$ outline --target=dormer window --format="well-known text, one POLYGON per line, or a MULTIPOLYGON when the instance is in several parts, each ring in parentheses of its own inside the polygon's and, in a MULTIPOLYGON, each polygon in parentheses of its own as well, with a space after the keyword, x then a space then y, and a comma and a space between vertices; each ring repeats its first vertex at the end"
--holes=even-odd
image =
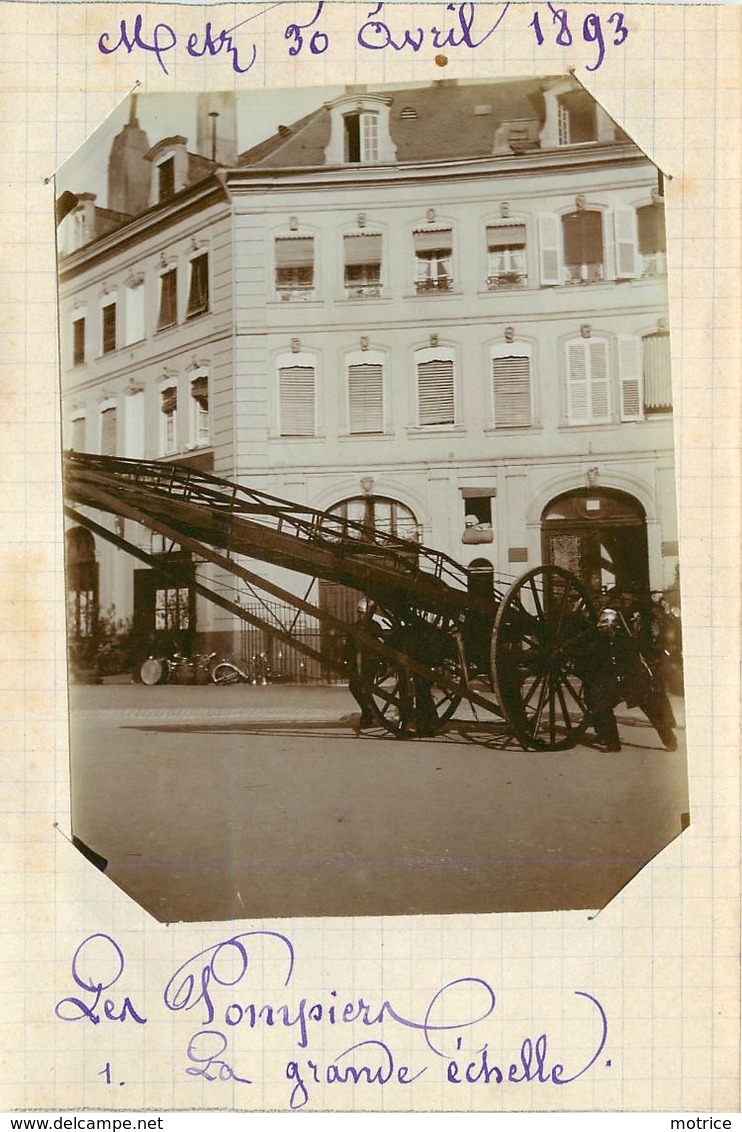
POLYGON ((162 202, 174 195, 175 189, 175 178, 174 157, 170 156, 157 165, 158 197, 158 201, 162 202))
POLYGON ((328 105, 331 125, 329 141, 325 151, 325 162, 332 165, 392 162, 396 160, 396 149, 392 142, 389 127, 389 111, 391 100, 376 94, 345 94, 328 105))
POLYGON ((558 98, 558 125, 559 145, 569 145, 597 141, 596 122, 596 112, 594 98, 584 90, 566 92, 558 98))
POLYGON ((378 114, 371 112, 358 112, 344 116, 345 141, 345 161, 351 163, 379 161, 379 141, 378 114))

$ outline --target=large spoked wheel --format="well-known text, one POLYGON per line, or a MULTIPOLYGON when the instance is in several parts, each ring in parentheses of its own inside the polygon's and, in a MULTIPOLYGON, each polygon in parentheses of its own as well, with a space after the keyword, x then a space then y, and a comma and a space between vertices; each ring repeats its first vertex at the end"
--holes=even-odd
POLYGON ((523 747, 539 750, 563 750, 577 743, 589 725, 588 697, 585 685, 594 656, 597 617, 587 590, 573 574, 559 567, 543 566, 529 571, 511 587, 502 600, 495 623, 492 644, 492 669, 495 689, 500 709, 523 747))
POLYGON ((395 660, 361 652, 357 659, 364 696, 374 721, 397 738, 432 736, 453 716, 462 699, 460 695, 440 685, 436 679, 436 673, 456 683, 463 679, 463 668, 460 658, 461 649, 455 623, 445 615, 436 615, 410 610, 401 615, 388 613, 372 605, 366 614, 365 627, 398 652, 432 669, 432 681, 419 676, 395 660))

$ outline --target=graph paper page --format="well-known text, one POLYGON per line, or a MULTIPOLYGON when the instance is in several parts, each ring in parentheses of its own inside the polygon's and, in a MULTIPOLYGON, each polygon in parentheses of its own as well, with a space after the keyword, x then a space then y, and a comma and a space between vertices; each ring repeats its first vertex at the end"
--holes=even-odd
MULTIPOLYGON (((437 43, 428 29, 419 51, 401 45, 404 31, 440 25, 446 5, 389 4, 382 7, 390 40, 358 41, 372 7, 332 2, 318 5, 0 4, 0 74, 5 168, 0 212, 3 246, 3 657, 0 662, 3 804, 2 1107, 14 1110, 731 1111, 738 1106, 740 231, 739 232, 740 8, 734 5, 567 5, 571 43, 556 43, 561 23, 547 4, 462 5, 473 8, 472 44, 437 43), (567 76, 571 72, 664 174, 686 693, 690 824, 602 910, 240 919, 207 923, 159 923, 71 844, 75 802, 70 790, 54 175, 133 90, 144 95, 567 76), (327 1070, 354 1042, 385 1042, 374 1049, 393 1078, 382 1087, 362 1074, 354 1085, 327 1070), (205 28, 232 29, 240 54, 204 50, 205 28), (197 1035, 209 1031, 217 1081, 188 1052, 197 1035), (536 1053, 524 1069, 523 1042, 547 1035, 546 1061, 536 1053), (505 1081, 481 1080, 483 1043, 505 1081), (604 28, 605 56, 598 68, 596 12, 604 28), (276 1009, 272 1025, 249 1015, 267 1004, 276 1009), (131 50, 115 44, 127 20, 131 50), (345 1028, 339 1014, 345 1003, 357 1023, 345 1028), (133 43, 135 18, 141 13, 141 43, 133 43)), ((412 756, 398 743, 393 756, 407 775, 412 756)))

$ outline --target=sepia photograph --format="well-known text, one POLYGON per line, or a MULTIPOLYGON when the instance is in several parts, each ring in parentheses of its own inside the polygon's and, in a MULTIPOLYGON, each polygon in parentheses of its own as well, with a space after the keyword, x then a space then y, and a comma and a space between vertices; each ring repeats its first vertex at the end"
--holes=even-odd
POLYGON ((554 77, 196 94, 131 94, 56 174, 72 833, 76 847, 132 900, 162 924, 262 918, 521 912, 603 908, 689 825, 664 174, 574 77, 554 77))

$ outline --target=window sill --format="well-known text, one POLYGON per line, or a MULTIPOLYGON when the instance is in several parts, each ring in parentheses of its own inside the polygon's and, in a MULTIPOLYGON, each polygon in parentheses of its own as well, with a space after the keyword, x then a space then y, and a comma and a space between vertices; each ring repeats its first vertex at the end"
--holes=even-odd
POLYGON ((186 321, 191 322, 195 321, 200 318, 204 317, 211 313, 210 307, 205 309, 193 312, 194 313, 186 313, 186 321))
POLYGON ((531 433, 543 431, 541 426, 532 423, 525 425, 499 425, 501 426, 492 425, 488 426, 483 429, 484 434, 489 436, 494 435, 501 435, 505 433, 515 433, 515 434, 527 432, 531 433))
POLYGON ((425 300, 439 300, 449 298, 462 298, 464 293, 462 290, 452 290, 437 290, 418 292, 419 291, 407 292, 402 296, 406 299, 425 300))
POLYGON ((180 323, 174 322, 169 324, 164 325, 156 327, 156 333, 157 335, 165 333, 170 330, 176 329, 180 323))
POLYGON ((406 433, 409 439, 420 439, 424 438, 428 439, 432 436, 460 436, 466 434, 466 429, 465 425, 449 424, 442 425, 412 426, 407 429, 406 433))
POLYGON ((318 431, 310 435, 304 434, 297 435, 293 434, 285 434, 278 432, 273 432, 269 434, 269 439, 273 441, 282 441, 291 443, 324 442, 326 439, 327 433, 318 431))
POLYGON ((378 441, 387 440, 394 440, 394 434, 384 431, 370 432, 339 432, 337 437, 340 442, 356 442, 368 440, 378 441))

